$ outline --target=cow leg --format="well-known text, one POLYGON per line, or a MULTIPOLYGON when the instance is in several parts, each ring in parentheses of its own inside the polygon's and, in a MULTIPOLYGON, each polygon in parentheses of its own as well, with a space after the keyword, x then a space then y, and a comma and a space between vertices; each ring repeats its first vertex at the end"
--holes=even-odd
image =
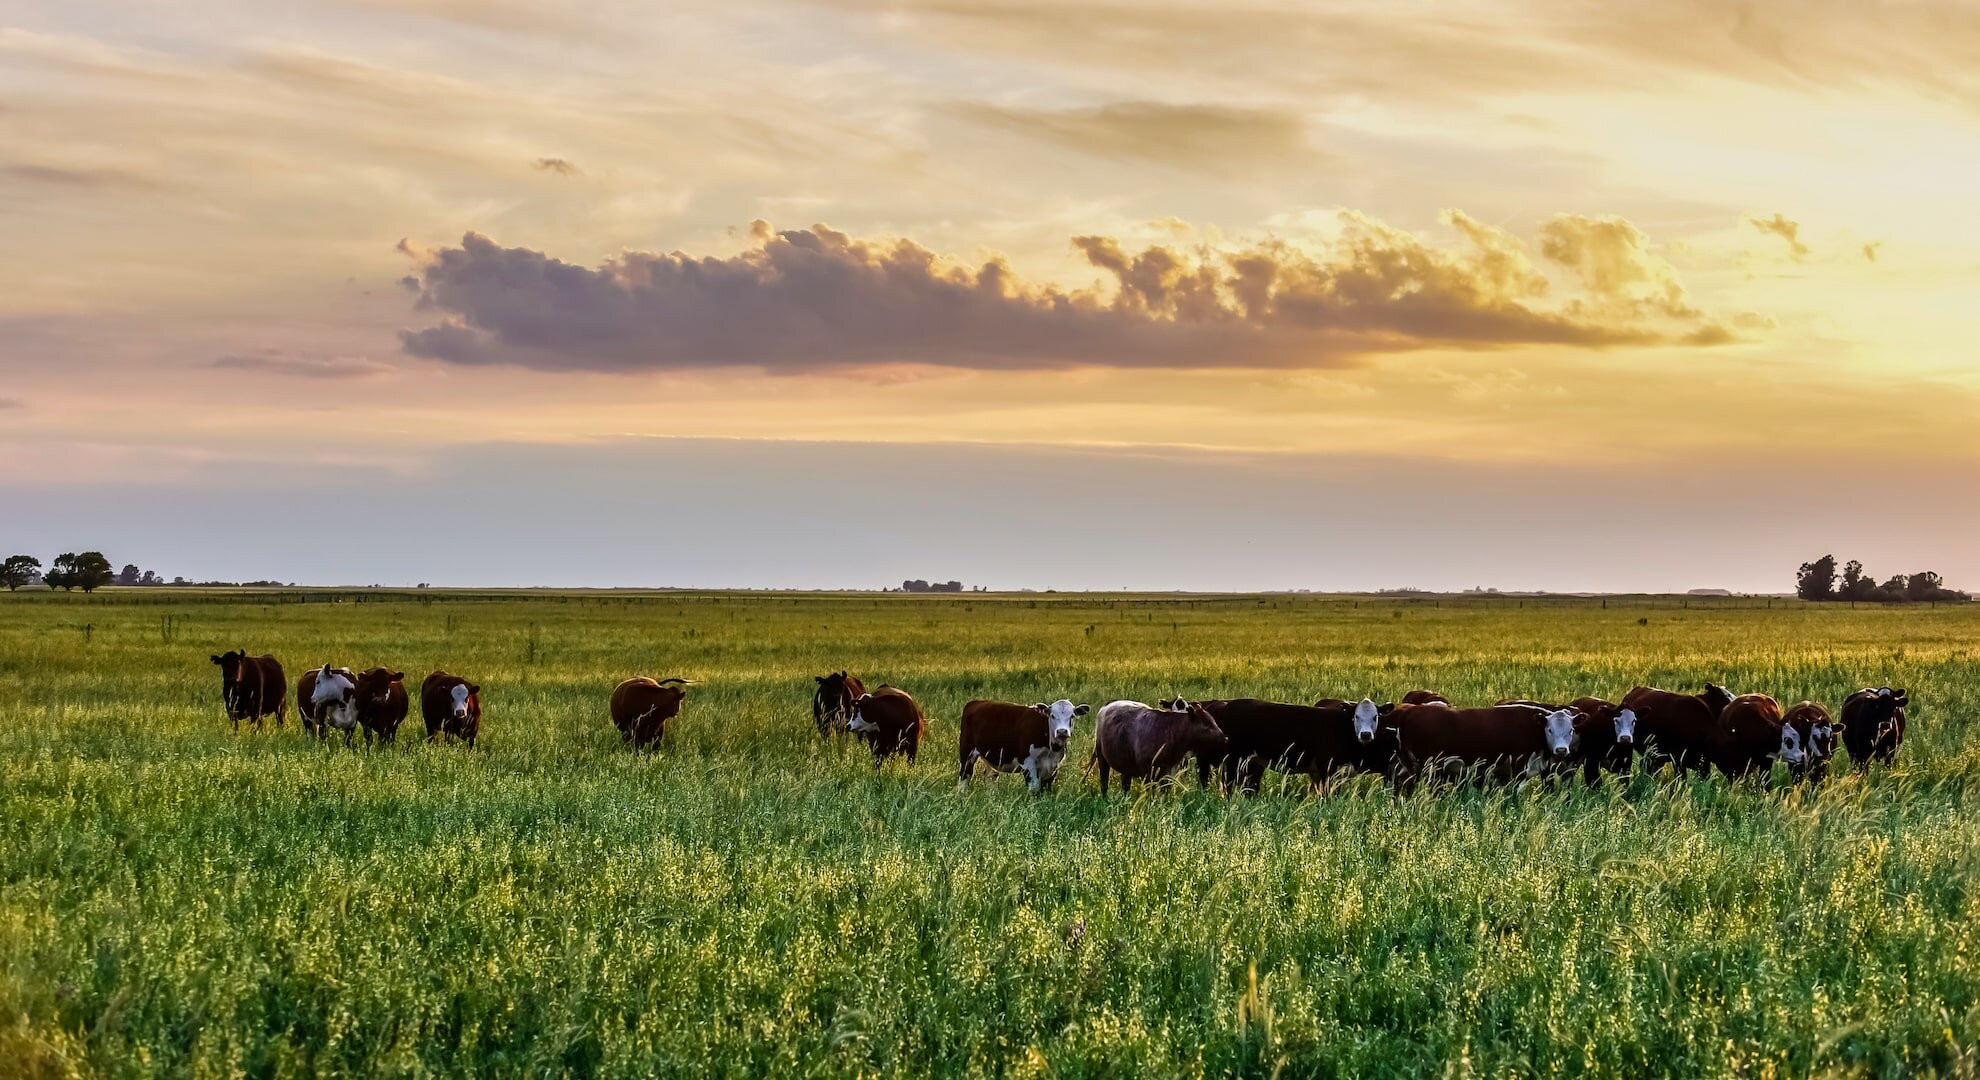
POLYGON ((966 751, 961 756, 959 774, 959 790, 967 790, 978 755, 976 751, 966 751))
POLYGON ((1106 795, 1108 791, 1110 768, 1105 758, 1096 755, 1095 759, 1097 763, 1101 795, 1106 795))

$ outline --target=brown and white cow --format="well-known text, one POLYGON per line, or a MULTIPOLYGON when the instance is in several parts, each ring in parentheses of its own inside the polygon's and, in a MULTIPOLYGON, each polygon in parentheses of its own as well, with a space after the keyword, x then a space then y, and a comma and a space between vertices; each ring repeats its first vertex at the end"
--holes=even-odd
MULTIPOLYGON (((1228 739, 1227 749, 1219 754, 1199 753, 1199 779, 1207 786, 1209 768, 1221 765, 1221 778, 1227 793, 1256 793, 1266 768, 1307 775, 1311 791, 1320 789, 1335 773, 1358 770, 1381 771, 1385 763, 1369 752, 1378 738, 1379 708, 1370 698, 1353 705, 1337 700, 1326 700, 1312 707, 1255 699, 1199 701, 1228 739)), ((1176 703, 1163 701, 1165 709, 1176 703)))
POLYGON ((919 705, 907 692, 883 683, 878 688, 855 699, 846 730, 868 741, 877 769, 888 757, 899 754, 905 757, 910 766, 914 763, 925 727, 925 717, 919 705))
POLYGON ((479 699, 479 686, 461 677, 442 671, 434 671, 423 681, 421 703, 428 742, 436 741, 442 734, 464 741, 471 750, 475 746, 481 722, 481 707, 479 699))
POLYGON ((1837 737, 1845 727, 1835 721, 1825 706, 1813 701, 1803 701, 1783 711, 1782 723, 1796 727, 1804 738, 1805 758, 1803 766, 1796 771, 1797 778, 1818 782, 1825 778, 1835 753, 1837 737))
POLYGON ((1719 717, 1735 696, 1723 686, 1707 683, 1705 691, 1693 696, 1645 686, 1634 687, 1620 703, 1636 715, 1637 742, 1644 757, 1646 769, 1653 772, 1666 763, 1672 763, 1681 775, 1696 769, 1705 773, 1714 763, 1712 757, 1725 743, 1719 717))
POLYGON ((866 692, 861 680, 842 670, 837 673, 814 677, 817 684, 813 702, 814 723, 821 737, 844 733, 851 716, 853 703, 866 692))
POLYGON ((405 674, 380 666, 357 673, 354 697, 359 725, 364 729, 367 744, 374 742, 389 744, 395 741, 397 730, 409 713, 409 696, 404 684, 405 674))
POLYGON ((1908 691, 1884 687, 1860 689, 1844 701, 1841 712, 1843 740, 1850 756, 1853 770, 1863 768, 1872 760, 1891 766, 1903 741, 1906 725, 1905 709, 1908 704, 1908 691))
POLYGON ((623 740, 639 748, 649 748, 663 739, 667 722, 679 714, 691 681, 676 677, 657 680, 643 676, 624 681, 615 688, 610 703, 611 717, 623 740))
POLYGON ((1716 763, 1727 777, 1737 779, 1757 770, 1771 767, 1771 762, 1778 761, 1797 772, 1806 765, 1805 734, 1797 725, 1785 723, 1782 709, 1775 699, 1765 694, 1752 693, 1736 696, 1720 714, 1720 725, 1723 732, 1723 747, 1714 755, 1716 763))
POLYGON ((1217 760, 1229 749, 1229 741, 1212 716, 1201 706, 1177 698, 1172 708, 1158 709, 1136 701, 1123 700, 1110 703, 1099 710, 1092 761, 1098 765, 1102 794, 1107 792, 1110 772, 1120 772, 1123 792, 1130 792, 1133 779, 1145 779, 1152 783, 1164 781, 1190 754, 1217 760))
POLYGON ((236 732, 243 720, 251 721, 256 730, 261 730, 264 716, 273 715, 279 728, 285 723, 287 696, 286 676, 279 662, 273 655, 249 656, 243 650, 232 650, 210 658, 212 663, 221 667, 224 709, 236 732))
POLYGON ((994 700, 971 700, 961 711, 959 753, 959 786, 966 790, 977 762, 983 762, 996 772, 1021 771, 1033 793, 1051 789, 1068 749, 1076 717, 1088 714, 1090 706, 1060 699, 1049 704, 1040 703, 1029 706, 994 700))
POLYGON ((1627 776, 1632 772, 1636 747, 1637 717, 1633 710, 1600 698, 1580 697, 1563 705, 1524 699, 1504 699, 1498 705, 1525 705, 1551 711, 1565 708, 1577 714, 1574 758, 1581 763, 1584 779, 1590 786, 1599 786, 1605 773, 1627 776))
POLYGON ((1527 705, 1503 705, 1484 708, 1459 709, 1445 704, 1398 706, 1387 720, 1397 731, 1397 761, 1394 778, 1398 791, 1408 791, 1424 774, 1442 774, 1513 781, 1559 771, 1573 759, 1577 713, 1567 709, 1548 709, 1527 705))
POLYGON ((305 733, 312 738, 325 738, 331 728, 343 733, 348 743, 358 724, 356 704, 356 674, 349 668, 333 667, 327 663, 320 668, 312 668, 300 677, 297 687, 297 703, 305 733))

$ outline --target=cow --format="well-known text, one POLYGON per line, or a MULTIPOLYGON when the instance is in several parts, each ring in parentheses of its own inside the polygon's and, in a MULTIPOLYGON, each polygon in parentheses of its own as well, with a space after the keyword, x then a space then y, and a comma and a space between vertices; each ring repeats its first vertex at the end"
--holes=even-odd
POLYGON ((1907 690, 1884 687, 1860 689, 1844 701, 1841 712, 1843 740, 1850 756, 1852 769, 1859 769, 1874 761, 1892 765, 1903 740, 1906 724, 1905 709, 1908 704, 1907 690))
POLYGON ((1410 790, 1424 773, 1461 772, 1508 781, 1543 775, 1568 765, 1575 747, 1577 713, 1567 709, 1548 709, 1526 705, 1502 705, 1483 708, 1460 709, 1444 704, 1435 703, 1409 706, 1399 705, 1388 719, 1397 732, 1397 763, 1392 777, 1398 792, 1410 790))
POLYGON ((1634 711, 1601 698, 1581 697, 1564 704, 1554 704, 1525 699, 1502 699, 1498 705, 1524 705, 1551 711, 1566 709, 1577 714, 1574 758, 1580 762, 1585 783, 1599 787, 1605 773, 1627 776, 1633 770, 1637 720, 1634 711))
POLYGON ((358 722, 364 731, 367 745, 372 743, 389 744, 395 741, 396 731, 409 714, 409 696, 404 685, 405 674, 380 666, 357 673, 355 699, 358 722))
POLYGON ((1825 779, 1836 748, 1836 737, 1845 727, 1835 722, 1826 707, 1813 701, 1803 701, 1783 711, 1783 723, 1795 726, 1803 735, 1805 751, 1805 764, 1796 772, 1797 778, 1818 782, 1825 779))
POLYGON ((220 655, 210 656, 211 662, 221 668, 224 709, 236 733, 242 720, 250 721, 257 732, 263 728, 263 717, 273 714, 279 727, 285 724, 287 697, 286 676, 279 662, 271 655, 250 658, 244 650, 231 650, 220 655))
POLYGON ((1049 704, 1042 703, 1026 706, 1002 701, 972 700, 966 704, 961 714, 959 752, 959 787, 966 789, 978 760, 985 763, 995 772, 1022 771, 1033 793, 1050 790, 1069 746, 1076 717, 1088 714, 1090 706, 1061 699, 1049 704))
POLYGON ((1715 754, 1715 763, 1728 778, 1737 779, 1757 770, 1769 768, 1776 759, 1797 773, 1806 765, 1805 732, 1796 725, 1785 723, 1780 705, 1770 695, 1752 693, 1736 696, 1720 714, 1719 721, 1723 734, 1721 747, 1715 754))
POLYGON ((642 676, 624 681, 615 688, 610 701, 611 718, 623 741, 642 749, 656 745, 663 739, 667 722, 679 714, 691 681, 676 677, 657 680, 642 676))
POLYGON ((1726 706, 1734 699, 1730 691, 1710 682, 1702 694, 1688 695, 1645 686, 1634 687, 1620 703, 1636 715, 1638 745, 1642 748, 1646 769, 1653 772, 1668 762, 1683 776, 1694 769, 1708 773, 1713 763, 1709 754, 1723 743, 1719 718, 1726 706))
POLYGON ((1163 782, 1188 755, 1195 754, 1199 760, 1221 757, 1229 748, 1229 740, 1204 707, 1177 698, 1173 708, 1157 709, 1136 701, 1120 700, 1102 707, 1097 717, 1094 749, 1089 763, 1098 765, 1102 795, 1107 792, 1110 772, 1119 771, 1123 793, 1129 793, 1133 779, 1163 782))
MULTIPOLYGON (((1365 769, 1380 771, 1369 754, 1378 732, 1379 708, 1370 698, 1352 706, 1342 700, 1310 707, 1255 699, 1199 701, 1226 736, 1228 748, 1220 754, 1199 753, 1199 779, 1206 787, 1211 766, 1220 766, 1221 778, 1228 793, 1255 794, 1267 766, 1289 773, 1304 773, 1309 779, 1309 790, 1319 790, 1330 776, 1342 771, 1365 769)), ((1175 701, 1163 701, 1164 708, 1175 707, 1175 701)))
POLYGON ((347 745, 358 724, 356 702, 356 674, 349 668, 333 667, 327 663, 320 668, 313 668, 303 674, 298 682, 296 695, 299 715, 306 734, 317 739, 326 738, 331 728, 344 733, 347 745))
POLYGON ((1400 699, 1400 704, 1416 705, 1421 704, 1450 704, 1450 700, 1440 693, 1425 689, 1416 689, 1408 692, 1400 699))
POLYGON ((479 686, 461 677, 442 671, 435 671, 423 680, 421 702, 428 742, 436 741, 442 734, 464 741, 470 749, 474 748, 481 722, 481 707, 479 699, 479 686))
POLYGON ((872 751, 876 769, 889 757, 897 753, 904 756, 910 766, 914 763, 925 727, 925 718, 918 703, 905 691, 883 683, 872 692, 863 694, 854 701, 851 715, 847 723, 847 730, 866 739, 872 751))
POLYGON ((865 691, 862 681, 842 670, 834 674, 814 677, 817 687, 814 693, 813 708, 814 722, 821 737, 843 733, 850 718, 852 705, 865 691))

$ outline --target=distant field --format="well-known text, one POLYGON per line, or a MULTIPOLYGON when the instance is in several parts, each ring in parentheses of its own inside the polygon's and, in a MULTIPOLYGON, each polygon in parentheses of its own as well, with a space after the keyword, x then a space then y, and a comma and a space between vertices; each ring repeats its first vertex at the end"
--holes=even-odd
MULTIPOLYGON (((1426 602, 1297 597, 398 594, 301 605, 299 594, 144 592, 0 597, 0 1076, 602 1075, 1418 1076, 1427 1074, 1980 1075, 1980 605, 1884 610, 1709 600, 1426 602), (1075 773, 1042 798, 1009 776, 956 793, 956 718, 965 700, 1257 695, 1295 701, 1432 686, 1460 701, 1620 693, 1639 681, 1692 689, 1703 680, 1831 704, 1867 682, 1909 686, 1915 707, 1900 766, 1807 789, 1637 777, 1630 785, 1391 794, 1365 779, 1313 800, 1288 783, 1236 804, 1195 788, 1104 799, 1075 773), (320 661, 463 673, 484 684, 483 747, 354 751, 307 744, 297 728, 230 732, 209 654, 236 647, 276 653, 294 676, 320 661), (842 668, 913 691, 933 718, 919 765, 875 771, 863 749, 819 741, 808 714, 812 674, 842 668), (623 750, 604 709, 612 685, 633 673, 703 679, 657 755, 623 750)), ((1084 761, 1093 732, 1083 720, 1070 761, 1084 761)))

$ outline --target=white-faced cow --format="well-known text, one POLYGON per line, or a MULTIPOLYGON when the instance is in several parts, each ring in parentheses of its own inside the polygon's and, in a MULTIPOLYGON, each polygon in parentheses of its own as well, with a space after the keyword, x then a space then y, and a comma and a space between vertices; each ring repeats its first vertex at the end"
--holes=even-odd
MULTIPOLYGON (((1310 790, 1319 790, 1335 773, 1365 769, 1380 771, 1383 763, 1371 752, 1379 732, 1380 709, 1370 698, 1354 705, 1333 699, 1309 706, 1255 699, 1199 701, 1228 739, 1228 748, 1221 754, 1199 754, 1199 780, 1207 785, 1209 768, 1221 764, 1221 779, 1227 793, 1256 793, 1267 767, 1308 776, 1310 790)), ((1164 708, 1176 704, 1165 700, 1164 708)))
POLYGON ((309 670, 299 679, 297 690, 298 706, 305 732, 311 737, 324 738, 333 730, 343 733, 348 744, 358 725, 356 697, 356 675, 351 669, 333 667, 326 663, 322 667, 309 670))
POLYGON ((261 730, 264 716, 273 715, 279 727, 283 725, 286 713, 287 691, 286 676, 279 662, 271 654, 252 658, 242 650, 232 650, 210 658, 212 663, 220 667, 223 679, 223 705, 235 732, 243 720, 250 721, 256 730, 261 730))
POLYGON ((434 671, 422 683, 422 713, 429 743, 444 735, 464 741, 471 750, 475 746, 481 722, 480 687, 466 679, 441 671, 434 671))
POLYGON ((1805 758, 1803 766, 1796 771, 1797 778, 1818 782, 1825 779, 1836 750, 1837 738, 1844 730, 1844 726, 1834 720, 1824 705, 1811 701, 1802 701, 1784 711, 1782 722, 1797 728, 1804 738, 1805 758))
POLYGON ((849 732, 867 740, 872 751, 876 768, 892 755, 902 754, 910 765, 914 763, 925 727, 925 717, 918 703, 907 692, 883 683, 871 693, 864 694, 855 700, 847 726, 849 732))
POLYGON ((1029 706, 994 700, 971 700, 960 714, 959 786, 966 789, 978 761, 985 763, 995 772, 1022 771, 1032 792, 1050 790, 1068 749, 1076 717, 1088 714, 1090 706, 1060 699, 1049 704, 1040 703, 1029 706))
POLYGON ((1540 776, 1567 766, 1575 748, 1577 713, 1567 709, 1550 710, 1528 705, 1507 705, 1462 710, 1438 703, 1397 707, 1387 720, 1397 730, 1398 756, 1395 779, 1398 790, 1408 790, 1425 774, 1451 773, 1509 781, 1540 776))

